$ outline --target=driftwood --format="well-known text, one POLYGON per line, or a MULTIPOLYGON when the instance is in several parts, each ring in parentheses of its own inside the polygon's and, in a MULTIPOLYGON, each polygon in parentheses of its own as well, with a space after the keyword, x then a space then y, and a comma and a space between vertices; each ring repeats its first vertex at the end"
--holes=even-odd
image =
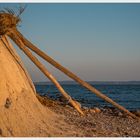
POLYGON ((61 71, 71 78, 77 82, 81 85, 88 89, 89 90, 93 93, 97 95, 99 97, 108 102, 120 110, 124 111, 126 113, 132 117, 134 118, 138 118, 138 117, 129 111, 125 108, 114 101, 108 97, 106 96, 98 90, 96 89, 92 86, 86 82, 81 79, 73 73, 64 67, 49 56, 39 49, 29 41, 17 30, 16 31, 19 37, 25 45, 41 57, 48 62, 53 65, 53 66, 61 71))
MULTIPOLYGON (((67 94, 56 80, 38 60, 35 56, 33 56, 31 52, 24 46, 26 46, 35 52, 44 59, 55 67, 57 68, 73 79, 86 88, 94 93, 101 98, 110 103, 117 108, 123 111, 129 115, 134 118, 139 118, 133 114, 123 107, 99 91, 86 82, 82 80, 77 76, 61 65, 50 57, 35 46, 29 41, 18 31, 16 27, 18 24, 20 20, 21 19, 17 16, 16 16, 10 12, 11 13, 0 13, 0 35, 8 35, 26 54, 39 68, 56 86, 63 95, 69 100, 69 95, 67 95, 67 94)), ((73 100, 70 100, 72 105, 82 114, 82 111, 81 111, 73 100)))
POLYGON ((25 46, 20 39, 16 34, 17 33, 15 33, 11 31, 9 35, 10 37, 19 47, 32 61, 44 74, 45 75, 49 78, 47 79, 50 79, 62 94, 70 103, 81 115, 84 115, 83 111, 81 110, 77 103, 73 100, 72 99, 65 91, 62 87, 50 72, 46 69, 44 65, 40 63, 40 61, 31 53, 29 49, 25 47, 25 46))

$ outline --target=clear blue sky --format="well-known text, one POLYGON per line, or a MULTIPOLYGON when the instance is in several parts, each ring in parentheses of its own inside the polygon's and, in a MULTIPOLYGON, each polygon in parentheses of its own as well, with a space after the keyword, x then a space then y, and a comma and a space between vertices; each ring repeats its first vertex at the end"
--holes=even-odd
MULTIPOLYGON (((102 81, 113 81, 117 80, 121 81, 128 80, 140 80, 140 4, 74 4, 49 4, 27 4, 27 8, 22 16, 22 20, 21 27, 18 28, 23 34, 26 37, 33 43, 63 65, 85 80, 102 81)), ((44 75, 40 73, 38 69, 18 50, 18 52, 22 57, 26 66, 34 81, 47 81, 44 75)), ((42 60, 40 59, 47 67, 57 78, 59 80, 68 80, 68 78, 42 60)), ((0 4, 0 8, 6 7, 10 7, 12 8, 18 6, 18 4, 0 4)))

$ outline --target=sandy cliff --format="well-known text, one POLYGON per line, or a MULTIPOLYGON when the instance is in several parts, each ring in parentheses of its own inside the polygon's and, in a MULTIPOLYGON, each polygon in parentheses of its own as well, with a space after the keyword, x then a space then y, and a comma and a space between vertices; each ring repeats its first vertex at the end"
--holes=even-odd
POLYGON ((25 69, 22 63, 13 46, 8 42, 7 38, 2 38, 0 41, 0 136, 41 136, 58 135, 59 132, 60 134, 59 128, 58 126, 56 127, 58 124, 57 119, 58 121, 58 116, 54 113, 45 107, 41 105, 37 98, 36 99, 36 94, 34 86, 25 69))

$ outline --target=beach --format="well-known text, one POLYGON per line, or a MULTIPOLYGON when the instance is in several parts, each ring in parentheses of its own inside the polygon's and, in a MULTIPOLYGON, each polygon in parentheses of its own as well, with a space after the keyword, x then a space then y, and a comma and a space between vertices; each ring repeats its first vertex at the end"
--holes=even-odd
MULTIPOLYGON (((132 118, 117 109, 110 107, 97 108, 97 107, 92 108, 82 107, 82 109, 85 114, 84 116, 79 115, 79 113, 72 107, 68 104, 65 104, 64 102, 53 100, 47 97, 42 97, 37 95, 37 96, 39 100, 43 105, 47 107, 61 117, 67 125, 63 126, 59 126, 61 131, 61 133, 57 136, 64 137, 140 137, 140 121, 132 118)), ((134 113, 138 116, 140 115, 139 111, 133 111, 133 113, 134 113)), ((50 135, 50 137, 54 137, 52 136, 50 135)))
POLYGON ((27 6, 26 3, 22 5, 13 4, 1 3, 0 18, 0 90, 0 137, 140 137, 140 83, 139 46, 140 42, 139 37, 139 27, 140 19, 136 18, 140 15, 140 4, 116 4, 76 4, 30 4, 30 12, 22 16, 27 6), (24 21, 25 29, 21 27, 21 21, 24 21), (44 62, 55 68, 54 70, 45 63, 44 62), (59 71, 66 75, 59 74, 58 71, 59 71), (26 59, 27 56, 31 63, 26 59), (26 22, 29 28, 26 28, 26 22), (23 34, 26 33, 27 37, 23 34))

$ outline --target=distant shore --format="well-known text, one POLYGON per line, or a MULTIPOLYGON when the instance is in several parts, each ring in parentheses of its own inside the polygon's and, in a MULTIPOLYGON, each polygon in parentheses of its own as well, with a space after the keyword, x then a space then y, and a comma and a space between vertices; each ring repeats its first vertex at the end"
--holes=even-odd
MULTIPOLYGON (((140 81, 85 81, 92 85, 140 85, 140 81)), ((77 82, 73 81, 59 81, 60 84, 66 85, 79 84, 77 82)), ((47 81, 46 82, 44 81, 42 82, 34 82, 35 85, 51 85, 54 83, 47 81)))
MULTIPOLYGON (((66 136, 65 131, 70 131, 72 135, 70 135, 70 137, 140 137, 140 121, 133 119, 129 116, 118 110, 114 108, 109 107, 99 108, 90 108, 84 107, 81 109, 85 112, 85 116, 81 116, 69 105, 61 101, 55 101, 51 99, 47 98, 49 97, 38 96, 38 98, 43 105, 47 107, 54 112, 64 118, 65 123, 69 126, 69 130, 68 130, 64 127, 60 128, 62 129, 64 133, 63 133, 59 136, 63 136, 65 137, 69 136, 68 134, 68 132, 66 136)), ((135 114, 140 117, 140 111, 134 111, 135 114)))

